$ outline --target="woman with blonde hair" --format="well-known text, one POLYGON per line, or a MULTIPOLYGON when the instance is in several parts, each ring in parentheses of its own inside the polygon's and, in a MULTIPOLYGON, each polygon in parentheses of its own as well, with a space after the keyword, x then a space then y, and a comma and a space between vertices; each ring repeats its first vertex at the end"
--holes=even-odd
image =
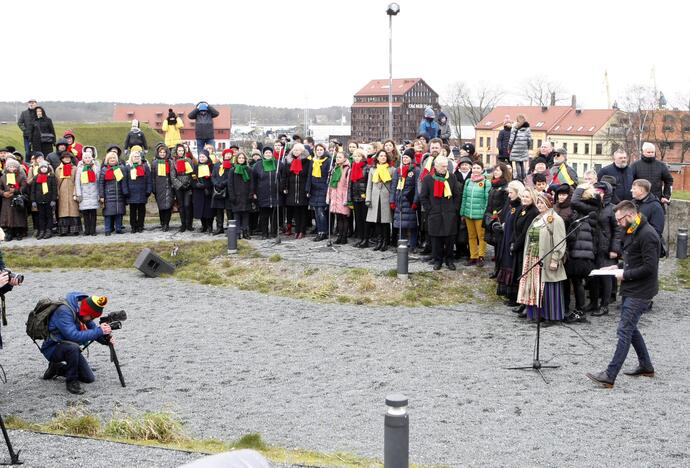
POLYGON ((514 172, 516 179, 523 180, 525 176, 525 164, 529 158, 529 146, 532 139, 530 125, 524 114, 521 113, 516 115, 516 122, 513 124, 509 140, 508 148, 510 156, 510 161, 515 164, 515 170, 514 172))
POLYGON ((514 272, 513 267, 514 261, 510 246, 515 228, 515 221, 519 215, 521 202, 520 195, 524 189, 524 185, 519 181, 510 181, 507 186, 507 193, 508 201, 504 210, 503 220, 501 225, 502 231, 501 241, 496 250, 496 265, 498 270, 496 279, 498 284, 497 294, 507 297, 506 305, 513 307, 518 305, 515 300, 517 296, 517 288, 513 287, 513 278, 514 272))

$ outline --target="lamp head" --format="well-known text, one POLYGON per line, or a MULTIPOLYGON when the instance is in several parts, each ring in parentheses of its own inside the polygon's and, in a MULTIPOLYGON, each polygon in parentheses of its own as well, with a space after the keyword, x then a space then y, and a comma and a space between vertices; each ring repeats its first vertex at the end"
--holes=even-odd
POLYGON ((396 3, 390 3, 388 6, 386 13, 390 16, 394 16, 398 14, 400 11, 400 6, 396 3))

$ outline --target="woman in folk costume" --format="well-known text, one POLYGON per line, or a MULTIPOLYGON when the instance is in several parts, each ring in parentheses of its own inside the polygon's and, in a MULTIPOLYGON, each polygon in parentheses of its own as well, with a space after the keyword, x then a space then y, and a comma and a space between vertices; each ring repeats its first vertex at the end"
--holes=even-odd
POLYGON ((229 149, 225 149, 222 153, 221 160, 217 162, 214 166, 212 175, 213 191, 211 206, 215 213, 216 229, 212 234, 217 235, 224 233, 224 221, 226 214, 228 221, 231 217, 231 206, 227 191, 228 180, 232 164, 233 152, 229 149))
POLYGON ((234 166, 230 170, 230 174, 228 178, 227 191, 236 224, 238 238, 243 237, 250 240, 249 229, 249 214, 252 196, 254 189, 246 154, 240 151, 236 156, 234 166))
POLYGON ((169 150, 165 144, 159 143, 156 147, 156 152, 152 162, 151 173, 151 179, 152 183, 151 188, 155 198, 159 213, 159 218, 162 231, 168 232, 172 213, 172 207, 174 200, 174 191, 172 185, 170 173, 171 173, 171 163, 169 155, 169 150))
POLYGON ((100 165, 96 159, 97 151, 95 147, 91 146, 85 146, 82 150, 82 158, 77 167, 75 181, 75 192, 80 211, 84 222, 84 234, 90 236, 96 236, 97 211, 99 204, 98 177, 100 174, 100 165))
POLYGON ((146 212, 146 203, 152 191, 152 181, 150 167, 142 158, 141 152, 133 149, 130 153, 128 161, 125 170, 128 186, 127 202, 129 206, 130 214, 130 222, 132 233, 143 232, 146 212))
POLYGON ((256 201, 259 207, 259 228, 263 240, 269 236, 273 237, 277 237, 279 216, 278 210, 280 199, 279 187, 280 187, 279 179, 278 162, 274 155, 274 149, 266 145, 263 149, 261 162, 255 164, 252 170, 252 175, 254 187, 254 192, 253 197, 256 201))
POLYGON ((37 168, 38 170, 34 178, 31 188, 32 209, 35 209, 37 214, 37 239, 46 239, 52 237, 51 229, 53 221, 53 212, 57 199, 57 183, 52 168, 47 161, 43 160, 39 164, 37 168))
POLYGON ((2 207, 0 211, 0 225, 5 233, 5 241, 11 241, 13 238, 17 240, 22 240, 27 227, 27 222, 26 209, 23 196, 26 190, 26 177, 20 169, 20 163, 12 157, 8 157, 6 160, 3 174, 0 178, 0 193, 2 196, 2 207))
POLYGON ((401 166, 397 168, 393 177, 392 184, 394 191, 393 201, 391 201, 390 206, 393 211, 393 226, 400 230, 400 239, 409 239, 409 248, 411 252, 415 250, 417 245, 417 231, 418 227, 417 218, 417 204, 418 200, 417 185, 417 171, 413 163, 414 151, 411 147, 403 153, 401 166))
POLYGON ((193 230, 192 182, 192 175, 194 171, 192 164, 192 159, 188 158, 185 146, 182 143, 175 146, 174 159, 171 163, 170 176, 178 206, 181 223, 180 233, 193 230))
POLYGON ((122 219, 126 210, 125 200, 128 193, 128 182, 124 175, 124 170, 119 161, 119 147, 114 146, 109 148, 100 171, 98 178, 99 195, 100 201, 103 206, 104 227, 105 235, 109 237, 114 229, 117 234, 123 234, 124 230, 122 224, 122 219))
POLYGON ((66 151, 61 154, 61 162, 56 171, 58 194, 57 214, 58 222, 58 232, 60 236, 71 235, 78 236, 82 229, 78 202, 75 189, 76 167, 72 162, 73 154, 66 151))
POLYGON ((311 161, 307 158, 308 154, 304 146, 300 142, 293 145, 289 154, 284 158, 284 162, 281 168, 281 183, 285 197, 285 203, 287 207, 292 207, 293 214, 295 221, 296 231, 295 229, 296 239, 300 239, 305 236, 307 225, 308 206, 310 186, 311 161))
POLYGON ((523 254, 524 259, 522 272, 525 276, 520 281, 517 301, 527 306, 527 318, 548 321, 563 321, 565 310, 562 283, 567 278, 564 266, 564 261, 566 250, 566 243, 562 242, 566 235, 565 226, 563 220, 553 209, 553 200, 550 194, 540 192, 537 196, 536 205, 539 213, 534 219, 528 229, 523 254), (543 267, 539 265, 539 259, 556 246, 559 246, 543 260, 543 267))
POLYGON ((366 155, 363 149, 359 148, 355 148, 352 155, 352 160, 350 172, 350 199, 353 207, 354 217, 354 226, 355 230, 354 235, 360 241, 353 245, 359 248, 364 248, 369 247, 369 234, 368 224, 366 220, 367 213, 366 196, 369 166, 367 164, 366 155))
POLYGON ((390 207, 392 184, 392 179, 395 172, 395 168, 389 166, 388 156, 385 150, 381 149, 376 155, 376 165, 370 169, 368 177, 366 196, 366 202, 368 209, 367 218, 367 222, 375 223, 375 228, 380 240, 373 249, 379 251, 386 251, 390 243, 390 224, 392 220, 390 207))
POLYGON ((213 167, 208 150, 200 150, 198 157, 198 162, 194 167, 194 171, 192 175, 192 195, 193 215, 195 219, 201 220, 201 228, 199 232, 204 233, 212 234, 213 215, 213 211, 211 207, 211 201, 213 186, 211 178, 213 167))
POLYGON ((35 177, 38 175, 40 163, 46 159, 42 152, 36 151, 31 154, 31 159, 26 172, 27 190, 31 204, 30 213, 34 230, 34 236, 38 236, 39 231, 38 226, 39 217, 38 210, 33 203, 33 186, 35 177))
POLYGON ((309 206, 313 208, 315 213, 316 229, 317 234, 313 240, 318 242, 327 238, 328 224, 328 205, 326 200, 328 189, 328 179, 332 164, 332 160, 324 145, 318 144, 314 148, 315 154, 311 161, 312 167, 310 175, 309 206))
POLYGON ((336 231, 338 236, 334 244, 347 244, 347 237, 349 224, 348 220, 351 214, 350 204, 351 206, 349 186, 350 164, 343 150, 336 153, 335 164, 330 176, 328 186, 329 186, 326 201, 329 207, 329 212, 336 214, 336 231))

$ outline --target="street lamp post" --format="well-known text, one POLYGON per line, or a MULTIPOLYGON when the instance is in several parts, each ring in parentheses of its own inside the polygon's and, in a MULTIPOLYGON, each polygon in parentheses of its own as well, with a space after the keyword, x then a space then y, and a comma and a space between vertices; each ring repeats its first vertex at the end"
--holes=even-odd
POLYGON ((389 3, 386 13, 389 17, 389 81, 388 92, 389 114, 389 139, 393 140, 393 128, 392 83, 392 17, 397 15, 400 11, 400 6, 396 3, 389 3))

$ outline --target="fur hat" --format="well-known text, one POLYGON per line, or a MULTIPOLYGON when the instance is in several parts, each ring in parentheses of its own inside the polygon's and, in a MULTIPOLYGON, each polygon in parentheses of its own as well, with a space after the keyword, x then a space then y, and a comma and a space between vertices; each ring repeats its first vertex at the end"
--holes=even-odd
POLYGON ((471 143, 466 143, 462 145, 461 149, 464 150, 470 154, 468 155, 474 155, 475 153, 475 146, 471 143))

